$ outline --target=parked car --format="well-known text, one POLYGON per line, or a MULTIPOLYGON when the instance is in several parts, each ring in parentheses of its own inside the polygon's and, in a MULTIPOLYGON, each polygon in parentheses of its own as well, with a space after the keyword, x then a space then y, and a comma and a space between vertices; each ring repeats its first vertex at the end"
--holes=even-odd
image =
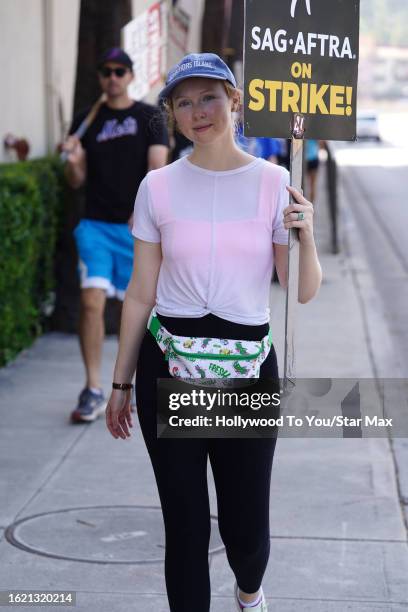
POLYGON ((361 111, 357 113, 357 139, 362 140, 366 139, 373 140, 380 142, 381 138, 379 130, 379 125, 377 113, 374 111, 361 111))

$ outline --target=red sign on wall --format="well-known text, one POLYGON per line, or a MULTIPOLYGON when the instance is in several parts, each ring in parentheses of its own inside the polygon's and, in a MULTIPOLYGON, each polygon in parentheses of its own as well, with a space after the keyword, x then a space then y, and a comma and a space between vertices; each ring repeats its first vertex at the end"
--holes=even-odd
POLYGON ((165 59, 165 46, 167 42, 167 7, 165 1, 153 2, 150 7, 126 25, 123 29, 123 47, 133 60, 135 77, 129 88, 129 95, 135 99, 139 100, 146 96, 149 92, 161 79, 166 70, 165 59))

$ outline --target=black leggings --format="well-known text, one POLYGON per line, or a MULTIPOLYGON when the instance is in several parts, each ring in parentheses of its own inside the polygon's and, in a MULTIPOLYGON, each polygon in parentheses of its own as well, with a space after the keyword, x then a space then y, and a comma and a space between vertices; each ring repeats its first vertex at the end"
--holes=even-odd
MULTIPOLYGON (((163 513, 166 540, 165 573, 168 598, 171 612, 208 612, 210 608, 210 583, 208 557, 210 533, 210 512, 207 479, 207 458, 209 457, 216 487, 219 531, 225 547, 228 560, 240 588, 247 593, 258 591, 267 565, 270 549, 269 514, 270 479, 276 438, 248 439, 231 438, 193 439, 157 439, 156 406, 156 379, 170 377, 164 356, 150 332, 146 332, 141 347, 137 369, 137 409, 141 428, 156 478, 163 513)), ((229 322, 210 314, 199 319, 171 318, 159 315, 161 322, 170 332, 178 335, 227 338, 241 340, 259 340, 268 333, 269 325, 249 326, 229 322)), ((278 378, 276 354, 273 345, 260 370, 260 378, 278 378)))

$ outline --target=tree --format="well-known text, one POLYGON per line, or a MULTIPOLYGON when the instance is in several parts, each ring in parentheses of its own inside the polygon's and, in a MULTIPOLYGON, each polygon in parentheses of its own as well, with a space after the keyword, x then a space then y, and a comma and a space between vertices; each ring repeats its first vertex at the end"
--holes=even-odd
POLYGON ((406 0, 361 0, 360 13, 361 11, 361 33, 372 36, 377 45, 393 45, 406 47, 408 38, 408 6, 406 0))
POLYGON ((121 28, 132 19, 131 0, 81 0, 78 45, 78 52, 74 108, 74 113, 93 103, 100 95, 96 72, 97 62, 104 51, 113 46, 120 46, 120 38, 121 28))
POLYGON ((220 55, 232 68, 235 61, 242 61, 242 49, 244 29, 244 1, 234 2, 232 0, 206 0, 205 5, 202 26, 201 46, 203 52, 212 52, 220 55))
POLYGON ((245 5, 243 1, 239 2, 234 2, 231 18, 231 22, 229 32, 228 46, 230 50, 230 59, 232 67, 236 61, 243 62, 243 48, 244 26, 244 19, 245 5))
POLYGON ((203 52, 212 52, 217 54, 225 59, 226 42, 228 37, 229 29, 229 21, 231 0, 206 0, 205 5, 202 23, 202 30, 201 44, 203 52))

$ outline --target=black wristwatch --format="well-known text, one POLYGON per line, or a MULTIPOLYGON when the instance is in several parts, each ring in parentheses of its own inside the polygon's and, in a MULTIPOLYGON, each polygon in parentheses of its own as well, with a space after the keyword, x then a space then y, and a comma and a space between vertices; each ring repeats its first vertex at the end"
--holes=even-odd
POLYGON ((115 389, 126 391, 127 390, 133 389, 133 384, 127 383, 119 383, 113 382, 112 384, 112 388, 115 389))

